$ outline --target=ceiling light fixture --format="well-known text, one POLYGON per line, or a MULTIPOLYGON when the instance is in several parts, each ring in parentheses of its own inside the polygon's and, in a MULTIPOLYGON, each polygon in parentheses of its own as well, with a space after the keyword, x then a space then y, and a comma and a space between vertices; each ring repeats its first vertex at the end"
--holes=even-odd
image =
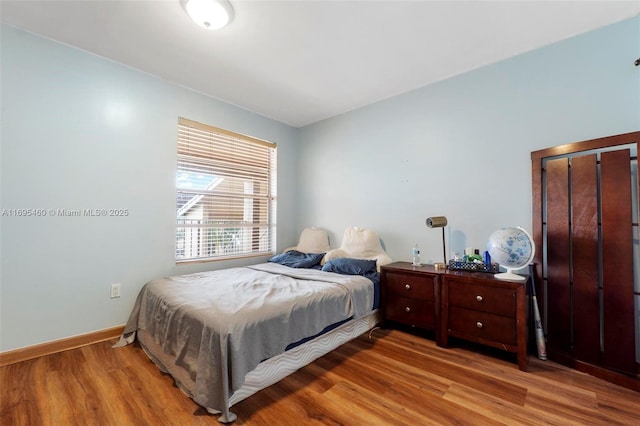
POLYGON ((230 22, 233 16, 233 9, 230 3, 226 0, 181 0, 183 7, 194 22, 201 27, 211 30, 216 30, 222 28, 230 22))

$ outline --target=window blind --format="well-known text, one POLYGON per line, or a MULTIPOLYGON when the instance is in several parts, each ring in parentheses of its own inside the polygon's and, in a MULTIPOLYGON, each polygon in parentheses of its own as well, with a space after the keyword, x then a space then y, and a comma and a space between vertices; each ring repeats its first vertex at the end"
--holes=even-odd
POLYGON ((276 186, 276 144, 221 129, 183 118, 178 118, 176 193, 176 261, 207 260, 223 259, 272 254, 275 250, 276 186))

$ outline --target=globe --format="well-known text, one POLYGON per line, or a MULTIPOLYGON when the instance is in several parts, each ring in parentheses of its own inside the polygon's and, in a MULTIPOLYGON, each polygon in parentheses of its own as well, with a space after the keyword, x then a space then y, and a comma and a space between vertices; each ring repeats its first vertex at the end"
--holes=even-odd
POLYGON ((506 272, 495 274, 495 277, 499 279, 516 280, 525 280, 525 277, 512 272, 518 270, 526 266, 532 261, 535 254, 535 245, 529 233, 520 227, 506 227, 493 232, 490 236, 487 243, 487 248, 492 260, 496 262, 506 269, 506 272))

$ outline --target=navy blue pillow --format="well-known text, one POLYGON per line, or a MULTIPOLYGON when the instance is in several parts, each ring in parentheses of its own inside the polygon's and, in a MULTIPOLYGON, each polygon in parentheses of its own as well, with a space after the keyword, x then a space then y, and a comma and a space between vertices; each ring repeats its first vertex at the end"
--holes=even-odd
POLYGON ((332 272, 349 275, 361 275, 367 277, 372 274, 377 273, 376 264, 376 260, 357 259, 349 258, 336 258, 338 259, 333 259, 326 263, 322 268, 323 271, 332 272))
POLYGON ((284 253, 273 256, 267 261, 295 268, 311 268, 319 264, 324 256, 325 253, 308 254, 294 250, 291 250, 284 253))

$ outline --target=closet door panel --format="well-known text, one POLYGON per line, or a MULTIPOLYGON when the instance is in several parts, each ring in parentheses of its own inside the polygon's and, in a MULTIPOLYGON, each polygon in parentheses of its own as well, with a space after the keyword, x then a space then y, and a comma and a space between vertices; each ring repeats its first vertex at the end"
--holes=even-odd
POLYGON ((598 193, 597 156, 595 154, 575 157, 571 158, 571 199, 572 203, 571 214, 573 275, 572 279, 573 357, 589 362, 596 363, 600 361, 600 317, 598 227, 598 193))
POLYGON ((640 296, 638 285, 640 278, 640 259, 638 246, 640 205, 640 175, 638 171, 640 131, 626 133, 557 146, 531 152, 532 169, 533 235, 536 245, 536 269, 541 278, 543 292, 543 321, 548 333, 547 348, 550 359, 631 389, 640 390, 640 296), (565 219, 568 232, 561 223, 565 219), (561 185, 566 185, 567 196, 561 185))
POLYGON ((635 338, 633 292, 633 257, 631 192, 630 151, 628 149, 601 153, 602 244, 603 248, 603 279, 604 345, 603 364, 617 370, 628 372, 635 372, 635 338))
POLYGON ((546 172, 547 240, 547 325, 549 345, 550 350, 568 354, 571 348, 571 318, 570 279, 569 190, 569 167, 568 159, 563 158, 548 161, 545 168, 546 172))

